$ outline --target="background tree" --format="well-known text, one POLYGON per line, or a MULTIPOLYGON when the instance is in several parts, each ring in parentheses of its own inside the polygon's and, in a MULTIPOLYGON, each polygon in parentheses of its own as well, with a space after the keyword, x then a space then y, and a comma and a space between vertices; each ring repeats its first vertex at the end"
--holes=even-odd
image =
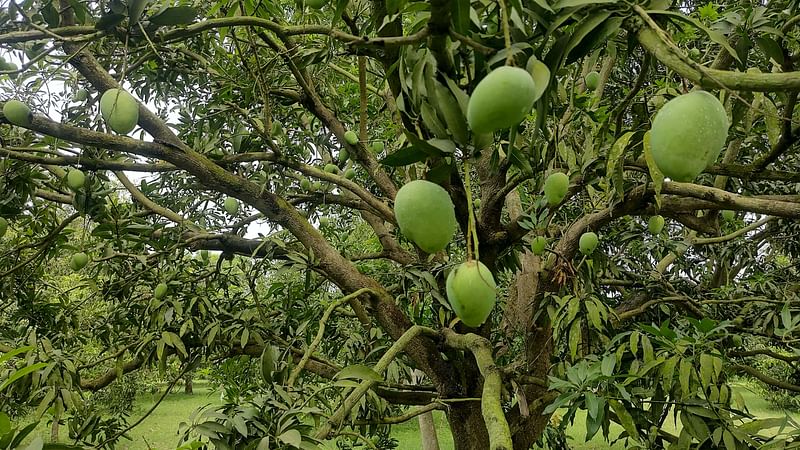
POLYGON ((446 411, 457 449, 529 449, 542 435, 554 410, 566 406, 565 424, 578 408, 588 410, 587 437, 620 423, 631 448, 749 448, 793 442, 795 426, 766 434, 776 421, 753 420, 728 383, 732 374, 746 374, 783 390, 800 391, 794 368, 790 379, 776 379, 750 366, 757 355, 795 368, 798 314, 797 245, 797 97, 800 86, 797 1, 709 4, 693 2, 483 1, 456 0, 347 2, 323 5, 242 1, 169 3, 12 0, 0 15, 4 100, 23 100, 34 116, 5 117, 20 126, 3 125, 1 214, 10 222, 0 261, 1 351, 31 345, 13 361, 36 369, 15 380, 0 402, 24 399, 58 423, 66 423, 75 442, 111 447, 124 430, 118 420, 104 419, 82 401, 85 394, 105 388, 127 373, 176 358, 183 374, 202 362, 256 356, 261 380, 209 422, 194 423, 193 433, 218 446, 307 445, 339 435, 362 439, 436 408, 446 411), (725 150, 692 184, 668 181, 653 164, 647 133, 654 112, 667 100, 702 87, 723 101, 731 123, 725 150), (489 135, 472 135, 465 118, 469 96, 487 73, 504 64, 530 69, 541 97, 522 124, 489 135), (453 201, 460 231, 445 251, 428 256, 397 232, 392 205, 399 186, 423 178, 444 186, 453 201), (488 321, 474 330, 457 321, 445 298, 445 272, 465 258, 474 236, 477 253, 498 282, 498 303, 488 321), (99 99, 107 90, 122 88, 139 99, 137 126, 130 135, 116 134, 127 125, 101 119, 99 99), (550 205, 541 194, 546 177, 556 171, 570 176, 566 197, 550 205), (597 232, 601 244, 594 252, 578 253, 580 236, 597 232), (92 261, 71 275, 68 260, 82 250, 92 261), (655 213, 667 218, 663 232, 649 234, 646 223, 655 213), (672 412, 683 426, 677 436, 660 427, 672 412), (527 247, 539 235, 547 238, 546 252, 535 256, 527 247), (84 183, 66 185, 66 169, 86 172, 84 183), (412 383, 412 368, 425 373, 422 383, 412 383))

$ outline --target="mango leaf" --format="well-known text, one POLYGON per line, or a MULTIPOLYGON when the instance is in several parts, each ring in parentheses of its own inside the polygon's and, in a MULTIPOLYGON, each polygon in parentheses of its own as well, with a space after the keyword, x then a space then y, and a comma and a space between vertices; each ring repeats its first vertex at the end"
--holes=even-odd
POLYGON ((470 18, 471 0, 454 0, 452 3, 451 16, 453 27, 455 31, 461 34, 466 34, 469 28, 470 18))
POLYGON ((150 22, 156 25, 163 26, 185 25, 193 22, 198 14, 198 10, 196 8, 188 6, 179 6, 177 7, 170 7, 163 10, 150 18, 150 22))
POLYGON ((31 373, 43 368, 48 365, 45 363, 37 363, 30 366, 27 366, 15 372, 4 382, 0 386, 0 393, 7 387, 19 379, 31 373))
POLYGON ((756 434, 763 430, 772 428, 783 427, 787 424, 787 416, 781 417, 758 419, 745 423, 741 425, 737 425, 737 429, 748 434, 756 434))
POLYGON ((553 7, 553 9, 560 9, 574 7, 580 7, 589 5, 604 4, 616 3, 620 0, 559 0, 553 7))
POLYGON ((276 368, 275 358, 276 350, 270 345, 266 345, 263 350, 260 359, 260 363, 262 377, 266 383, 271 384, 273 379, 273 374, 276 368))
POLYGON ((606 175, 611 177, 612 184, 617 194, 621 196, 624 192, 623 179, 623 167, 625 156, 624 152, 627 146, 634 134, 634 132, 629 131, 622 135, 612 146, 609 152, 607 162, 606 175))
POLYGON ((612 376, 616 363, 616 357, 611 354, 604 356, 601 366, 601 370, 602 374, 608 377, 612 376))
POLYGON ((547 1, 548 0, 534 0, 535 3, 539 6, 547 11, 552 13, 554 11, 550 6, 547 1))
POLYGON ((599 417, 587 416, 586 421, 586 435, 584 441, 589 442, 599 430, 603 424, 605 413, 605 409, 599 409, 599 417))
POLYGON ((572 324, 569 334, 569 345, 570 353, 574 359, 577 355, 578 347, 580 343, 582 336, 581 321, 575 320, 572 324))
POLYGON ((296 448, 300 448, 302 440, 302 436, 298 430, 292 429, 285 432, 278 436, 278 439, 285 444, 290 445, 296 448))
POLYGON ((150 0, 129 0, 128 9, 129 24, 134 25, 138 22, 141 16, 148 4, 150 0))
POLYGON ((711 437, 711 432, 704 420, 700 417, 685 411, 681 411, 680 418, 682 424, 694 438, 701 442, 711 437))
POLYGON ((106 14, 100 17, 100 18, 95 25, 95 29, 103 31, 108 30, 114 27, 120 23, 127 17, 123 14, 113 14, 106 14))
POLYGON ((761 105, 763 111, 767 134, 770 145, 773 148, 777 143, 781 134, 781 118, 775 105, 769 97, 765 95, 763 98, 761 105))
POLYGON ((782 50, 779 44, 774 40, 768 37, 764 36, 755 37, 756 44, 768 58, 775 60, 779 64, 784 64, 784 55, 782 50))
POLYGON ((627 410, 622 403, 617 400, 608 399, 608 403, 616 415, 620 423, 631 438, 639 439, 638 429, 636 428, 634 420, 631 414, 627 410))
POLYGON ((464 115, 456 98, 447 87, 436 81, 434 84, 434 92, 436 100, 436 106, 444 120, 450 133, 458 144, 465 145, 468 143, 468 138, 467 123, 464 115))
POLYGON ((648 131, 644 134, 643 141, 644 154, 649 173, 654 185, 655 195, 655 199, 658 207, 660 208, 661 204, 661 191, 663 186, 664 178, 665 178, 663 174, 658 168, 655 162, 652 154, 652 150, 650 142, 650 131, 648 131))
POLYGON ((610 17, 599 26, 594 29, 583 38, 580 42, 569 54, 566 61, 567 65, 587 55, 596 48, 607 45, 608 41, 618 33, 623 21, 623 17, 610 17))
POLYGON ((0 356, 0 365, 4 364, 7 361, 11 358, 22 353, 24 353, 34 349, 34 346, 25 346, 8 352, 0 356))
POLYGON ((547 65, 538 60, 535 56, 531 56, 527 63, 526 69, 531 75, 534 81, 534 101, 537 101, 541 97, 548 87, 550 80, 550 71, 547 65))
POLYGON ((346 367, 336 374, 335 379, 356 379, 376 381, 383 381, 383 377, 371 368, 365 365, 355 364, 346 367))
POLYGON ((679 366, 679 381, 681 386, 682 392, 684 397, 690 395, 690 384, 692 369, 692 364, 690 360, 683 358, 685 359, 681 359, 679 366))
POLYGON ((418 147, 413 146, 409 146, 401 149, 390 154, 381 160, 380 163, 387 166, 396 167, 409 165, 418 162, 426 160, 430 156, 429 153, 418 147))
POLYGON ((610 17, 611 12, 607 11, 601 11, 594 14, 589 15, 579 23, 572 33, 570 40, 566 47, 564 54, 566 58, 566 64, 577 59, 571 57, 571 53, 594 29, 601 25, 604 21, 610 17))

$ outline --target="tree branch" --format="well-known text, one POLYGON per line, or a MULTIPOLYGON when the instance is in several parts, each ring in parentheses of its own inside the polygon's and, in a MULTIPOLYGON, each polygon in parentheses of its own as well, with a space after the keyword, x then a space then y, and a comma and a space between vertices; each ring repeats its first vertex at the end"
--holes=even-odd
POLYGON ((481 408, 484 421, 488 430, 490 450, 513 450, 513 443, 510 428, 506 419, 501 400, 502 388, 502 379, 500 371, 493 360, 491 343, 484 337, 474 334, 460 335, 448 328, 441 331, 447 346, 452 348, 471 351, 474 356, 483 379, 483 391, 481 401, 481 408))

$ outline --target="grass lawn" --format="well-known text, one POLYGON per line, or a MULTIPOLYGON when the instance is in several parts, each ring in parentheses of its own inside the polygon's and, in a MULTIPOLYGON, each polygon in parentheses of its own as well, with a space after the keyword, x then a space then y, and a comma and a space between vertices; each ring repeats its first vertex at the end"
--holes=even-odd
MULTIPOLYGON (((179 423, 186 421, 195 410, 208 404, 219 402, 219 394, 212 391, 202 383, 195 383, 194 396, 176 392, 167 396, 157 409, 129 434, 132 440, 122 440, 117 448, 124 450, 145 450, 149 449, 172 450, 176 448, 179 438, 177 433, 179 423)), ((617 442, 612 446, 599 434, 588 442, 584 442, 586 412, 578 411, 573 424, 567 427, 567 434, 570 438, 570 445, 576 450, 598 450, 602 449, 621 450, 626 449, 625 442, 617 442)), ((760 418, 784 416, 782 411, 773 408, 746 384, 738 384, 737 388, 744 398, 751 413, 760 418)), ((392 431, 392 437, 398 440, 400 449, 420 449, 419 431, 417 419, 395 426, 392 431)), ((443 412, 435 411, 434 416, 441 450, 453 450, 453 440, 443 412)), ((141 394, 130 416, 130 422, 137 420, 156 402, 160 395, 141 394)), ((670 416, 665 424, 665 429, 673 433, 677 429, 670 416)), ((622 430, 620 426, 611 425, 611 438, 618 436, 622 430)), ((43 436, 48 436, 48 427, 43 423, 36 432, 43 436)), ((327 441, 325 449, 335 450, 337 446, 331 441, 327 441)), ((795 420, 800 420, 800 413, 790 414, 795 420)))

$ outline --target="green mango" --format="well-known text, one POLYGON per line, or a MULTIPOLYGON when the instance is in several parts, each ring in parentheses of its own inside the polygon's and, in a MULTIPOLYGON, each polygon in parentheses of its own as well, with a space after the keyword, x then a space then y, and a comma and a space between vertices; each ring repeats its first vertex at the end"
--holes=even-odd
POLYGON ((650 138, 651 149, 654 161, 661 172, 672 180, 682 182, 691 182, 709 165, 716 160, 727 140, 729 124, 725 108, 715 96, 705 91, 693 91, 670 100, 657 113, 652 123, 650 138))
POLYGON ((157 285, 154 290, 154 298, 158 300, 162 299, 163 298, 167 295, 169 288, 167 284, 162 282, 162 283, 157 284, 157 285))
POLYGON ((344 135, 345 140, 348 144, 352 145, 356 145, 359 141, 358 135, 353 131, 346 131, 344 135))
POLYGON ((86 177, 82 171, 77 169, 72 169, 74 170, 69 170, 66 176, 66 181, 69 188, 74 191, 78 191, 85 185, 86 177))
POLYGON ((454 206, 447 192, 441 186, 425 180, 416 180, 402 186, 396 195, 394 209, 396 220, 402 234, 412 241, 424 251, 432 254, 444 249, 451 240, 456 230, 457 225, 454 206))
POLYGON ((530 113, 537 94, 534 81, 530 73, 524 69, 507 66, 503 66, 492 71, 478 83, 469 100, 467 111, 467 119, 471 129, 475 133, 491 133, 497 130, 511 127, 521 122, 530 113))
POLYGON ((79 252, 72 255, 69 265, 73 271, 78 271, 85 267, 88 263, 89 259, 87 254, 83 252, 79 252))
POLYGON ((33 116, 29 106, 22 102, 17 100, 9 100, 5 102, 2 110, 5 117, 11 124, 23 127, 27 127, 31 124, 33 116))
POLYGON ((133 130, 138 122, 139 112, 139 104, 133 96, 124 90, 113 88, 104 92, 100 101, 100 107, 101 115, 109 127, 114 131, 120 134, 126 134, 133 130))
POLYGON ((562 202, 568 191, 569 185, 569 177, 565 174, 561 172, 556 172, 547 177, 544 184, 544 194, 550 207, 556 206, 562 202))
POLYGON ((599 85, 600 78, 600 74, 596 71, 592 71, 587 74, 584 80, 587 90, 592 91, 596 90, 599 85))
POLYGON ((651 216, 648 222, 648 228, 650 232, 655 235, 660 234, 664 227, 665 223, 665 219, 661 215, 651 216))
POLYGON ((466 326, 475 328, 483 324, 490 314, 496 301, 497 291, 495 281, 491 272, 484 264, 478 261, 473 260, 462 263, 450 272, 446 280, 446 291, 448 300, 456 314, 466 326))
POLYGON ((237 214, 239 210, 239 201, 235 198, 231 197, 227 197, 224 202, 224 208, 228 214, 233 215, 237 214))
POLYGON ((597 234, 593 232, 587 232, 582 234, 579 240, 579 249, 581 253, 588 256, 593 253, 599 243, 599 239, 597 234))

